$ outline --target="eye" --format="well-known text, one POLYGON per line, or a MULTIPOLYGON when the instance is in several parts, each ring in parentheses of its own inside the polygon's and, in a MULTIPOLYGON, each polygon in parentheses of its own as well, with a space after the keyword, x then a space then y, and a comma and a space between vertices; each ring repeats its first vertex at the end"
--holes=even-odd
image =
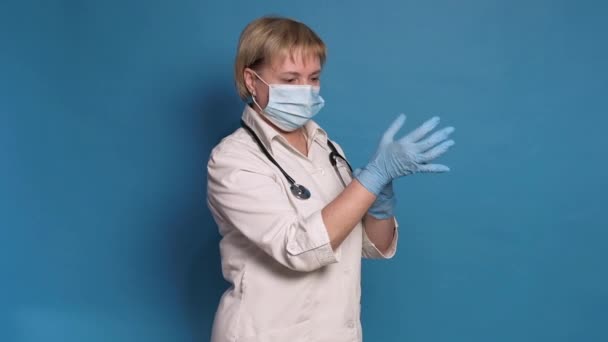
POLYGON ((319 82, 320 81, 320 77, 316 76, 318 77, 313 77, 311 80, 314 82, 319 82))
POLYGON ((297 80, 295 78, 291 78, 289 79, 284 79, 283 82, 286 83, 293 83, 297 80))

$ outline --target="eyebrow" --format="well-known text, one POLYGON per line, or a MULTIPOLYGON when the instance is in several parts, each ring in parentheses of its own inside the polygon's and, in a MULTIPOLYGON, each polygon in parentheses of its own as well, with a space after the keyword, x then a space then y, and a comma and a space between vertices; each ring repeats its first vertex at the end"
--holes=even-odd
MULTIPOLYGON (((284 72, 280 73, 280 75, 287 76, 300 76, 300 73, 293 71, 286 71, 288 72, 284 72)), ((313 75, 320 74, 321 72, 320 68, 319 70, 317 70, 310 74, 313 75)))

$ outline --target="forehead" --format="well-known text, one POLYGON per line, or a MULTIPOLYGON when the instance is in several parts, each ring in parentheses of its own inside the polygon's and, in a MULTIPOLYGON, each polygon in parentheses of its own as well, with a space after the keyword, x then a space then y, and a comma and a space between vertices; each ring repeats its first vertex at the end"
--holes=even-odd
POLYGON ((319 56, 309 51, 306 51, 302 49, 297 49, 295 50, 283 50, 271 58, 270 69, 275 72, 297 71, 298 72, 313 72, 321 70, 321 64, 319 56))

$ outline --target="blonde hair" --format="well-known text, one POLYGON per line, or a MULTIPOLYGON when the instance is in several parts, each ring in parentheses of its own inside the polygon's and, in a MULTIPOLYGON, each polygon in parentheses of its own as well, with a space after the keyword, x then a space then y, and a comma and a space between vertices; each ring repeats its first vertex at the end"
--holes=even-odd
POLYGON ((240 35, 235 62, 235 81, 238 94, 243 100, 247 100, 250 95, 245 83, 244 74, 245 67, 254 69, 266 63, 270 63, 281 54, 287 52, 292 56, 297 53, 301 53, 307 56, 317 56, 323 66, 326 56, 326 46, 316 33, 303 23, 285 17, 263 17, 253 21, 247 25, 240 35))

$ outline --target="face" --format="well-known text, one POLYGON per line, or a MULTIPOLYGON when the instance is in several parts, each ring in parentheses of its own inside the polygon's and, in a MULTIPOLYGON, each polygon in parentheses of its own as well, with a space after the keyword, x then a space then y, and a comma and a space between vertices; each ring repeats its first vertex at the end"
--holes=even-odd
MULTIPOLYGON (((320 86, 320 79, 321 67, 319 57, 300 53, 291 55, 287 54, 279 58, 274 58, 272 63, 266 64, 254 71, 268 84, 282 84, 305 85, 320 86)), ((257 103, 263 108, 267 106, 269 90, 268 86, 257 77, 252 69, 246 68, 244 71, 245 82, 248 89, 256 98, 257 103)), ((254 109, 259 110, 255 105, 254 109)))

